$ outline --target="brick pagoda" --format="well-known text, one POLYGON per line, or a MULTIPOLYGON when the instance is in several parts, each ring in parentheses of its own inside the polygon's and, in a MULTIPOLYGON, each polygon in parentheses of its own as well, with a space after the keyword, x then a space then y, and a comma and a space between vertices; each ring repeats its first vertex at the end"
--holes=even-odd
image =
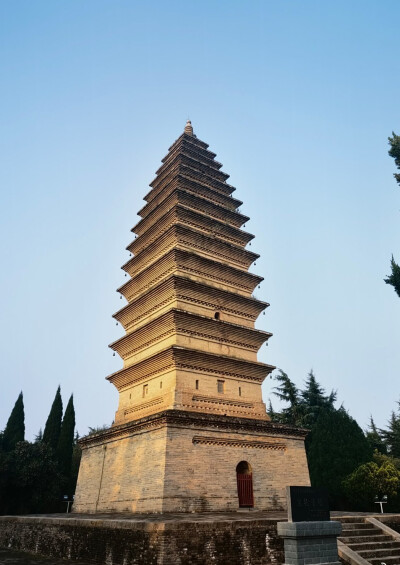
POLYGON ((139 213, 141 219, 132 230, 137 236, 127 248, 133 256, 123 267, 130 279, 118 290, 128 303, 113 316, 125 328, 125 335, 109 346, 123 359, 124 367, 107 378, 119 390, 119 404, 113 425, 109 430, 81 439, 82 459, 74 505, 74 512, 132 511, 139 512, 233 510, 246 506, 262 510, 286 508, 285 487, 290 484, 309 485, 309 479, 304 446, 305 431, 270 422, 262 398, 261 383, 275 367, 257 362, 257 350, 272 334, 254 328, 257 317, 269 305, 254 298, 252 292, 263 278, 247 271, 258 255, 245 248, 254 236, 241 229, 248 219, 237 210, 242 202, 232 197, 234 190, 208 146, 196 137, 189 120, 183 133, 170 148, 145 198, 146 203, 139 213))

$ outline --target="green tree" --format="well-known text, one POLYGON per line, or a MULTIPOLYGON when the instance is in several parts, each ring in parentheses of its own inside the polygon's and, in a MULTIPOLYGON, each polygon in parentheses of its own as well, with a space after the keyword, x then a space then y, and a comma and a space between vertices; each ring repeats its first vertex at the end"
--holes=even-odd
POLYGON ((23 399, 23 395, 22 391, 19 395, 5 427, 2 439, 2 449, 5 451, 10 451, 14 449, 17 443, 24 440, 25 430, 25 420, 23 399))
MULTIPOLYGON (((388 152, 389 156, 393 157, 395 161, 395 164, 398 169, 400 169, 400 136, 396 135, 393 131, 392 133, 392 137, 388 137, 390 148, 388 152)), ((400 184, 400 174, 394 172, 394 176, 398 184, 400 184)))
POLYGON ((72 456, 71 469, 68 489, 69 493, 73 494, 75 492, 78 475, 82 452, 78 442, 79 440, 79 435, 80 434, 76 433, 74 441, 72 456))
MULTIPOLYGON (((396 293, 400 298, 400 267, 395 261, 392 254, 391 263, 391 273, 388 277, 384 279, 385 283, 389 284, 393 286, 396 293)), ((388 137, 390 148, 388 152, 389 156, 394 158, 397 169, 400 169, 400 137, 393 132, 392 133, 392 137, 388 137)), ((400 173, 394 173, 394 176, 398 184, 400 184, 400 173)))
POLYGON ((392 254, 391 263, 391 273, 388 277, 384 279, 384 282, 393 286, 395 291, 400 298, 400 267, 395 261, 393 256, 392 254))
POLYGON ((57 449, 59 439, 60 435, 63 410, 61 394, 59 385, 56 393, 51 409, 44 428, 43 437, 42 441, 48 445, 55 450, 57 449))
POLYGON ((321 413, 328 411, 334 410, 334 404, 337 394, 333 391, 327 396, 323 387, 318 383, 312 369, 309 373, 305 383, 305 387, 301 394, 303 405, 303 409, 304 415, 302 424, 312 428, 321 413))
POLYGON ((378 430, 373 419, 372 414, 370 417, 370 422, 367 430, 365 433, 368 442, 372 450, 383 454, 387 454, 387 447, 385 442, 383 439, 382 435, 378 430))
POLYGON ((326 487, 329 491, 332 509, 343 509, 346 505, 345 491, 341 482, 360 465, 372 460, 372 451, 362 430, 357 423, 344 409, 340 408, 339 410, 329 409, 321 411, 312 429, 311 440, 307 446, 307 456, 312 486, 318 487, 326 487))
POLYGON ((303 414, 300 394, 298 389, 285 372, 280 369, 278 374, 274 378, 280 385, 274 388, 274 393, 281 401, 285 402, 289 405, 284 408, 280 414, 274 413, 274 419, 283 423, 295 425, 300 425, 300 421, 303 414))
POLYGON ((343 484, 344 489, 355 510, 361 511, 372 510, 374 506, 374 500, 376 495, 380 501, 385 494, 389 499, 397 496, 400 485, 400 472, 390 460, 386 459, 379 464, 375 460, 361 465, 348 476, 344 479, 343 484))
POLYGON ((50 446, 44 442, 34 443, 24 441, 17 444, 16 448, 10 455, 7 464, 9 474, 6 500, 2 499, 1 504, 7 506, 5 511, 11 513, 31 513, 52 512, 60 510, 60 482, 62 478, 59 471, 58 464, 54 456, 54 452, 50 446))
POLYGON ((75 419, 75 413, 73 401, 73 395, 71 395, 66 408, 64 416, 62 421, 60 434, 57 449, 57 455, 60 466, 60 469, 64 476, 69 478, 71 471, 71 466, 74 441, 75 419))
POLYGON ((388 452, 391 456, 396 458, 400 458, 400 416, 397 412, 397 414, 393 411, 391 415, 390 419, 388 423, 388 428, 385 430, 379 430, 388 448, 388 452))

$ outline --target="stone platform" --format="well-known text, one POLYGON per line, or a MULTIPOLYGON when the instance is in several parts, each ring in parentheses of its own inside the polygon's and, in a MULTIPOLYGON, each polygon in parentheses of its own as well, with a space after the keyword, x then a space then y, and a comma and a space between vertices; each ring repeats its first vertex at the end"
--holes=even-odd
POLYGON ((117 565, 259 565, 284 563, 283 540, 277 537, 277 521, 285 519, 285 513, 275 513, 245 511, 236 513, 170 514, 137 515, 113 514, 95 515, 60 514, 29 516, 0 516, 0 547, 16 551, 25 551, 30 553, 75 561, 80 560, 88 564, 117 565))
MULTIPOLYGON (((32 561, 40 555, 54 558, 52 563, 56 564, 60 558, 89 565, 272 565, 284 564, 283 539, 277 536, 277 523, 287 519, 286 512, 269 512, 241 511, 236 513, 156 514, 98 514, 94 515, 60 514, 24 516, 0 516, 0 548, 6 548, 11 553, 0 554, 0 562, 12 565, 24 564, 13 551, 24 551, 32 554, 32 561)), ((373 518, 369 513, 331 512, 331 519, 345 517, 373 518)), ((373 515, 388 524, 400 523, 400 515, 373 515)), ((45 558, 37 561, 38 565, 50 563, 45 558)))

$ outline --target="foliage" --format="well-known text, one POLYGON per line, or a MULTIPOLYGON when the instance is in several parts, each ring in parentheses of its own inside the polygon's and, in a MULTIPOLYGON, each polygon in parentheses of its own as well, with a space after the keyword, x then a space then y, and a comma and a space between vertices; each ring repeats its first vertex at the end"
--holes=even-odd
POLYGON ((376 451, 382 454, 387 454, 387 446, 382 436, 382 433, 378 431, 372 416, 370 416, 370 422, 367 430, 365 433, 366 437, 371 449, 375 452, 376 451))
MULTIPOLYGON (((395 261, 392 254, 391 263, 391 273, 385 280, 384 278, 385 283, 389 284, 393 286, 396 293, 400 298, 400 267, 395 261)), ((400 169, 400 137, 393 132, 392 133, 392 137, 388 137, 390 148, 388 152, 389 156, 394 158, 397 169, 400 169)), ((400 173, 394 173, 394 176, 398 184, 400 184, 400 173)))
POLYGON ((50 412, 45 425, 42 441, 47 444, 55 450, 57 449, 61 428, 63 409, 60 389, 60 385, 56 392, 56 393, 50 412))
POLYGON ((75 492, 78 475, 82 452, 80 447, 78 443, 79 436, 76 434, 72 454, 71 467, 69 479, 67 488, 68 494, 72 495, 75 492))
POLYGON ((336 400, 336 392, 332 391, 329 395, 325 395, 325 391, 319 383, 318 383, 312 370, 311 370, 306 380, 305 388, 301 393, 304 414, 302 419, 301 424, 307 427, 313 427, 317 421, 322 412, 334 410, 334 403, 336 400))
POLYGON ((69 477, 71 470, 72 456, 74 441, 75 419, 75 413, 73 401, 73 395, 71 395, 65 411, 64 417, 62 421, 61 429, 57 449, 57 455, 60 466, 60 469, 64 476, 69 477))
POLYGON ((33 443, 23 441, 18 443, 13 451, 5 456, 0 467, 1 485, 1 496, 0 509, 1 513, 35 513, 58 510, 59 490, 62 480, 52 448, 43 442, 33 443))
POLYGON ((393 410, 390 419, 388 423, 388 429, 384 430, 379 430, 382 436, 387 447, 388 453, 393 457, 400 458, 400 420, 399 407, 400 405, 398 401, 398 409, 396 414, 393 410))
POLYGON ((295 385, 284 371, 279 370, 279 374, 275 375, 275 379, 281 384, 274 388, 274 394, 282 401, 288 403, 288 407, 285 407, 279 415, 276 415, 276 420, 288 424, 299 424, 301 417, 301 401, 299 391, 295 385))
POLYGON ((15 448, 17 443, 24 440, 25 432, 25 420, 23 398, 22 391, 18 397, 13 409, 8 420, 2 436, 2 449, 5 451, 10 451, 15 448))
POLYGON ((87 435, 89 436, 94 435, 110 428, 110 426, 105 424, 100 426, 94 427, 89 427, 89 432, 87 435))
POLYGON ((374 500, 376 495, 380 501, 385 494, 389 499, 397 496, 400 485, 400 472, 389 458, 385 458, 379 462, 373 461, 361 465, 344 480, 343 485, 346 493, 349 499, 357 510, 372 510, 374 506, 374 500))
POLYGON ((274 420, 280 422, 308 428, 309 432, 306 441, 306 450, 312 486, 323 486, 329 489, 332 507, 339 508, 345 505, 344 493, 341 484, 343 479, 359 465, 372 457, 372 450, 360 427, 347 413, 343 408, 336 409, 334 405, 337 395, 333 390, 329 395, 317 380, 313 372, 309 373, 302 390, 299 390, 285 372, 281 371, 275 378, 280 384, 273 393, 288 404, 280 413, 274 412, 274 420))
MULTIPOLYGON (((388 137, 390 148, 388 152, 389 156, 393 157, 397 168, 400 169, 400 136, 396 135, 393 131, 392 133, 392 137, 388 137)), ((400 184, 400 174, 394 172, 394 176, 397 182, 400 184)))
POLYGON ((388 277, 384 279, 384 282, 393 286, 395 291, 400 298, 400 267, 394 260, 394 258, 392 254, 391 263, 391 273, 388 277))
POLYGON ((80 449, 77 443, 79 437, 77 433, 74 438, 75 416, 72 395, 67 405, 61 427, 58 433, 58 442, 55 450, 54 443, 57 433, 57 426, 59 421, 60 407, 62 416, 62 401, 59 386, 46 425, 45 432, 37 435, 34 442, 22 441, 24 428, 22 393, 19 397, 3 433, 0 433, 0 438, 5 437, 4 446, 8 449, 2 449, 0 441, 0 514, 36 513, 65 511, 65 505, 62 501, 62 495, 66 494, 70 495, 74 493, 77 479, 80 460, 80 449))
POLYGON ((357 423, 344 409, 340 408, 339 410, 328 409, 320 413, 312 429, 312 438, 307 447, 307 457, 309 465, 311 484, 316 487, 323 486, 329 489, 332 508, 343 510, 346 506, 345 492, 342 483, 343 479, 361 464, 369 461, 372 457, 372 451, 362 430, 357 423))

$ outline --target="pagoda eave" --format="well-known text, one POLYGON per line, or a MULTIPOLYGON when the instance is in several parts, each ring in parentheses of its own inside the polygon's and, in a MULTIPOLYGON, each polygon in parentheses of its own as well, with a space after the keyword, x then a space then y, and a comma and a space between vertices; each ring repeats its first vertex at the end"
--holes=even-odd
POLYGON ((171 370, 182 369, 191 369, 201 373, 206 373, 210 375, 217 374, 227 377, 261 384, 265 379, 276 367, 268 364, 234 359, 227 356, 185 348, 174 345, 160 351, 153 356, 140 361, 128 367, 121 368, 105 378, 120 389, 134 383, 140 382, 171 370))
POLYGON ((175 426, 180 426, 185 429, 207 428, 211 427, 225 432, 246 433, 257 433, 263 436, 272 436, 305 440, 309 430, 270 421, 228 416, 173 410, 167 410, 116 426, 111 427, 100 432, 79 439, 79 444, 83 447, 93 446, 115 440, 122 437, 127 437, 133 433, 163 427, 168 424, 175 426))

